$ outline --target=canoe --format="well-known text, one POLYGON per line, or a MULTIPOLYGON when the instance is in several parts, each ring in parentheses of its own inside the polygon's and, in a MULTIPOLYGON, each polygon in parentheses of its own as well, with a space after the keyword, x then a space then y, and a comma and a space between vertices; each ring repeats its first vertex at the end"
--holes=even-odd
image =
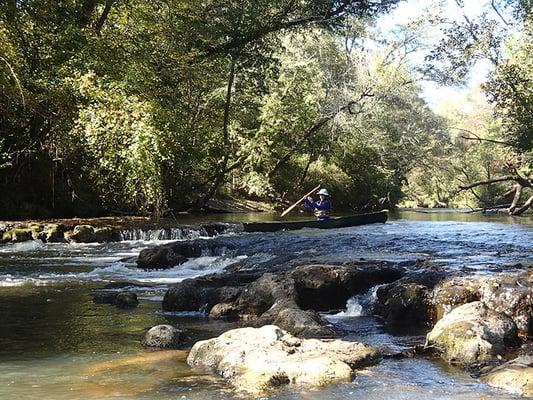
POLYGON ((296 230, 304 228, 311 228, 326 229, 341 228, 362 225, 376 223, 385 223, 388 217, 388 213, 387 209, 382 211, 343 217, 333 217, 325 221, 309 220, 311 221, 279 222, 251 223, 243 223, 245 233, 246 232, 273 232, 283 230, 296 230))

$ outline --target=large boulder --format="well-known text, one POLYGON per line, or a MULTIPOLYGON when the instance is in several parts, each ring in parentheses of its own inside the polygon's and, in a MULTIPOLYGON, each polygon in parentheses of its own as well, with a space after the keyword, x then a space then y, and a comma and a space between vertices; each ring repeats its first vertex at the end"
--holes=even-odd
POLYGON ((336 340, 298 339, 275 326, 269 325, 258 328, 242 328, 229 331, 213 339, 197 342, 190 351, 187 361, 191 366, 208 368, 225 378, 239 390, 257 394, 272 388, 287 385, 298 385, 316 387, 336 383, 349 383, 353 378, 355 369, 371 364, 378 359, 378 352, 371 347, 361 343, 336 340))
POLYGON ((184 343, 186 336, 183 331, 171 325, 164 325, 158 325, 151 328, 147 331, 141 341, 141 344, 146 347, 153 348, 180 348, 184 343))
POLYGON ((427 335, 426 346, 433 346, 438 349, 444 359, 448 361, 466 365, 480 364, 490 361, 503 352, 506 348, 517 342, 517 329, 513 321, 507 316, 489 309, 482 302, 477 301, 457 307, 441 319, 427 335))
POLYGON ((511 317, 516 324, 521 334, 526 335, 533 335, 533 269, 519 274, 500 274, 483 279, 479 289, 481 301, 490 308, 494 310, 505 314, 511 317))
POLYGON ((516 358, 485 373, 481 377, 483 381, 492 386, 506 390, 513 393, 529 397, 533 397, 533 355, 517 357, 516 358))

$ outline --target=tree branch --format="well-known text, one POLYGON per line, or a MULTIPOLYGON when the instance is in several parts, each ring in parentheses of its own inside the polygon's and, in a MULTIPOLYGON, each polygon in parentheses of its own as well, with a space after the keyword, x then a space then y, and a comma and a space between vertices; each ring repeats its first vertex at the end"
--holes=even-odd
MULTIPOLYGON (((234 50, 243 48, 248 44, 261 39, 268 34, 292 28, 306 25, 314 23, 325 22, 341 17, 346 13, 351 6, 360 5, 366 6, 370 10, 375 3, 369 2, 361 2, 358 0, 343 0, 341 4, 336 8, 332 10, 328 10, 324 15, 313 15, 305 17, 297 18, 286 21, 275 21, 273 24, 260 27, 254 31, 248 32, 231 38, 226 42, 209 48, 204 52, 204 56, 209 56, 234 50)), ((292 7, 296 3, 292 1, 277 15, 284 16, 289 14, 292 7)), ((386 7, 388 3, 392 4, 396 1, 388 1, 382 6, 386 7)))
POLYGON ((460 186, 458 192, 466 190, 469 190, 479 186, 486 185, 493 183, 499 182, 510 181, 514 181, 518 178, 514 176, 501 176, 503 177, 494 178, 482 181, 479 181, 468 185, 460 186))
POLYGON ((497 8, 494 0, 491 0, 491 6, 496 13, 498 15, 505 25, 509 26, 509 23, 504 19, 503 15, 499 12, 498 8, 497 8))
POLYGON ((508 142, 491 139, 483 138, 478 135, 475 133, 467 129, 456 127, 450 127, 450 129, 455 129, 464 132, 469 133, 469 134, 474 136, 475 137, 461 136, 463 135, 459 136, 461 138, 466 140, 470 140, 482 142, 483 141, 492 143, 499 144, 511 147, 515 147, 512 143, 508 142))

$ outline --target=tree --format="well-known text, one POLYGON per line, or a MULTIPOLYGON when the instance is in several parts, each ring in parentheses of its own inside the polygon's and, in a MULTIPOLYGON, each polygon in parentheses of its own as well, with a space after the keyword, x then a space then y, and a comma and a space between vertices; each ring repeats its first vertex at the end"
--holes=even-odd
MULTIPOLYGON (((469 190, 501 182, 513 182, 513 186, 505 195, 515 195, 507 212, 513 215, 520 215, 533 204, 533 195, 521 203, 522 194, 533 187, 532 160, 533 141, 532 86, 533 79, 531 66, 533 61, 531 49, 532 27, 531 1, 508 1, 501 3, 493 1, 491 5, 494 12, 493 16, 485 13, 475 20, 464 14, 462 21, 453 21, 445 31, 445 38, 428 58, 431 63, 429 69, 434 75, 448 81, 459 81, 477 59, 486 58, 492 62, 494 69, 488 81, 483 87, 489 99, 494 106, 495 116, 501 118, 502 128, 497 138, 487 138, 474 131, 466 136, 466 140, 491 143, 495 146, 504 146, 510 154, 502 167, 499 175, 461 185, 460 190, 469 190), (511 23, 502 14, 501 7, 511 8, 516 19, 511 23), (521 35, 514 35, 518 29, 521 35)), ((461 2, 457 0, 457 5, 462 6, 461 2)))

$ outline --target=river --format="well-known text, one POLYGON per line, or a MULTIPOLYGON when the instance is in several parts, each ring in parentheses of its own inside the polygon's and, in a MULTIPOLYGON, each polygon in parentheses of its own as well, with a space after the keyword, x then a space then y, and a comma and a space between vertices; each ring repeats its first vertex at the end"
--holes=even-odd
MULTIPOLYGON (((37 241, 0 245, 0 399, 227 399, 247 397, 235 393, 220 378, 189 368, 185 362, 186 352, 148 352, 141 347, 139 340, 149 327, 162 323, 175 324, 185 329, 191 338, 190 342, 214 336, 239 324, 207 320, 202 313, 165 313, 161 311, 161 300, 168 286, 185 278, 221 271, 226 267, 238 263, 251 268, 260 265, 296 265, 311 262, 338 263, 361 258, 399 261, 424 259, 451 269, 466 270, 474 274, 486 274, 504 269, 512 269, 514 264, 533 265, 533 218, 488 217, 454 212, 401 212, 385 224, 330 230, 306 230, 265 234, 228 234, 226 239, 239 244, 240 251, 230 251, 217 255, 206 255, 169 270, 159 271, 143 271, 135 269, 134 260, 140 249, 166 242, 155 232, 138 232, 124 241, 105 244, 45 244, 37 241), (91 293, 111 282, 136 284, 129 288, 139 294, 140 306, 132 310, 121 310, 109 305, 93 303, 91 293)), ((442 399, 512 399, 517 398, 489 387, 460 370, 433 359, 412 358, 400 360, 388 359, 359 373, 351 384, 335 385, 324 389, 284 391, 265 396, 270 399, 442 399)), ((396 336, 385 331, 379 320, 364 313, 365 297, 348 301, 347 310, 326 317, 331 323, 341 325, 352 339, 364 341, 381 348, 401 350, 423 340, 423 336, 396 336)), ((225 220, 270 218, 266 215, 238 216, 226 215, 225 220)), ((190 232, 186 235, 177 233, 176 237, 197 237, 198 233, 190 232)), ((200 221, 188 218, 185 223, 200 221)))

